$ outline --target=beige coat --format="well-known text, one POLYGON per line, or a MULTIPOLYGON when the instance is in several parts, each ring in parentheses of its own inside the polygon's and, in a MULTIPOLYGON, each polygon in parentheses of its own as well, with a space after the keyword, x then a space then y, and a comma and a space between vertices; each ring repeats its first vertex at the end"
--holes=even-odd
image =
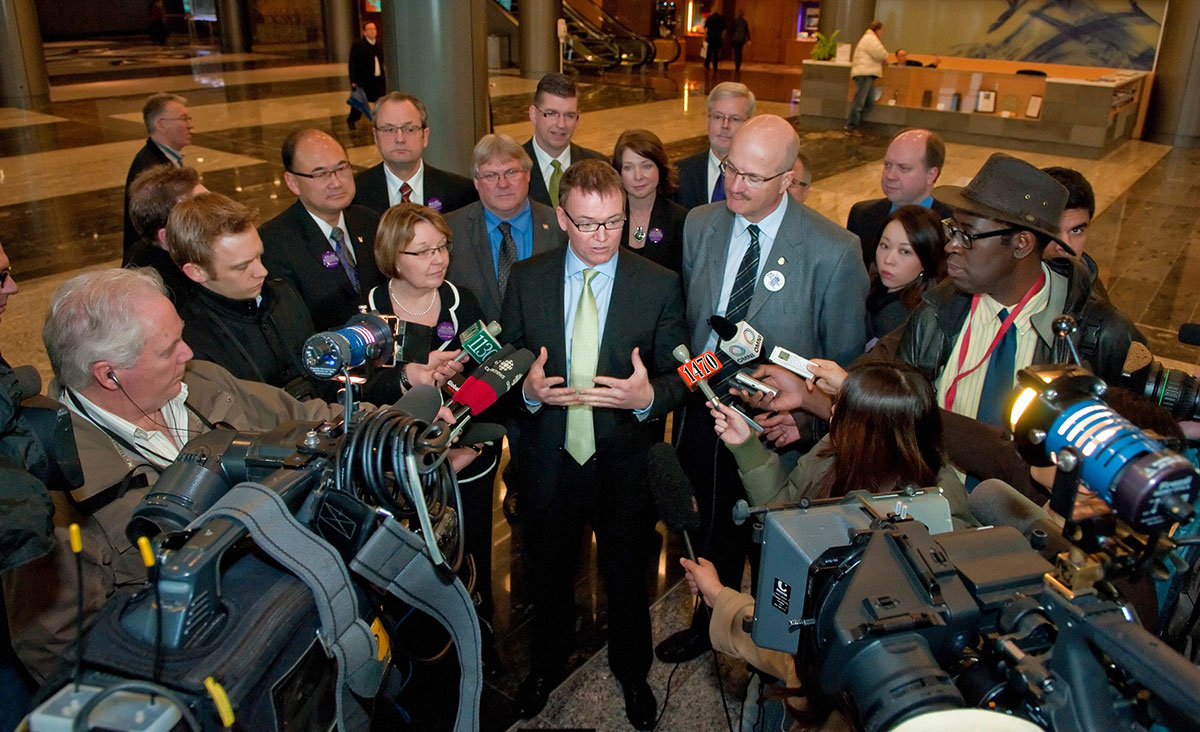
POLYGON ((867 29, 854 49, 851 67, 851 77, 864 76, 881 77, 883 73, 883 66, 886 62, 889 53, 876 33, 867 29))

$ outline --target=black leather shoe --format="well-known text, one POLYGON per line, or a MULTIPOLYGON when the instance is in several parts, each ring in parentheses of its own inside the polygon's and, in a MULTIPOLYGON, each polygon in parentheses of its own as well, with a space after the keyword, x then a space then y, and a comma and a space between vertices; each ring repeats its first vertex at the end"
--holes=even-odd
POLYGON ((655 655, 662 662, 672 664, 686 662, 698 657, 712 648, 707 633, 700 633, 689 627, 670 636, 658 644, 655 649, 655 655))
POLYGON ((532 719, 544 709, 551 691, 558 685, 558 680, 536 672, 532 672, 525 679, 517 691, 516 702, 521 719, 532 719))
POLYGON ((627 717, 632 725, 639 730, 653 730, 657 719, 657 702, 652 690, 644 678, 636 681, 624 681, 620 682, 624 697, 627 717))

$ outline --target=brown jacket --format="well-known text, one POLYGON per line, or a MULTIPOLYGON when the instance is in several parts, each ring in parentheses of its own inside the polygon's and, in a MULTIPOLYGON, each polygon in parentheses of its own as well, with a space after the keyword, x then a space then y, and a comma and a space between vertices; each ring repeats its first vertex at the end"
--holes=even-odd
MULTIPOLYGON (((67 526, 78 522, 83 536, 84 613, 86 625, 118 587, 143 582, 146 574, 137 552, 125 536, 125 523, 149 489, 135 488, 91 513, 84 513, 76 502, 88 499, 121 482, 132 469, 153 484, 159 473, 139 456, 129 454, 91 423, 72 412, 72 423, 86 483, 70 494, 53 492, 55 548, 49 555, 2 576, 14 651, 35 678, 42 683, 61 660, 73 657, 77 605, 75 560, 69 547, 67 526)), ((224 421, 241 430, 258 431, 270 429, 287 420, 336 419, 342 407, 318 401, 301 403, 277 388, 260 383, 238 380, 221 367, 197 360, 189 364, 183 381, 189 386, 188 404, 212 423, 224 421)), ((188 428, 198 434, 208 428, 190 411, 188 428)), ((55 382, 48 390, 52 398, 61 395, 55 382)))

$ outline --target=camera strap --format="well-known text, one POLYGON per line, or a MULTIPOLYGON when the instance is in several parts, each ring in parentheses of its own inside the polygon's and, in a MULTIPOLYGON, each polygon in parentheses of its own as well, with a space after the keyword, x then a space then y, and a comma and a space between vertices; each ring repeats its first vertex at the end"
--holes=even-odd
POLYGON ((338 551, 297 520, 279 494, 259 483, 244 482, 235 486, 207 512, 193 522, 190 528, 197 527, 215 517, 229 518, 245 526, 258 547, 306 584, 311 591, 321 624, 318 637, 328 655, 335 659, 337 668, 337 729, 348 732, 370 728, 370 718, 360 698, 370 700, 379 692, 386 663, 378 657, 378 643, 370 627, 360 616, 356 593, 349 572, 338 551))

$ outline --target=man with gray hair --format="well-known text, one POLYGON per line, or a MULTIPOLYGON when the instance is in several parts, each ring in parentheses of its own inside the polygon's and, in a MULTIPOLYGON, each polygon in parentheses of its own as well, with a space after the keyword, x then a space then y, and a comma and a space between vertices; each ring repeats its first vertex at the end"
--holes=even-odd
POLYGON ((275 387, 236 379, 220 366, 192 360, 192 352, 182 338, 183 325, 156 274, 149 269, 111 269, 83 273, 63 283, 53 295, 42 336, 55 374, 47 394, 62 401, 70 411, 84 479, 83 485, 71 492, 53 492, 56 547, 49 555, 4 575, 3 581, 14 650, 38 682, 44 681, 62 659, 75 637, 76 604, 75 561, 69 548, 68 525, 78 522, 83 532, 83 608, 88 624, 116 588, 143 581, 146 573, 137 552, 125 536, 125 524, 150 487, 190 439, 223 422, 238 430, 267 431, 288 420, 336 419, 342 408, 319 401, 301 403, 275 387))
POLYGON ((476 295, 488 321, 498 319, 512 265, 533 255, 559 247, 566 242, 565 235, 558 226, 553 209, 529 198, 532 158, 511 137, 501 134, 487 134, 475 145, 472 158, 472 174, 480 199, 446 217, 456 247, 447 276, 452 281, 471 290, 476 295))
POLYGON ((724 180, 720 170, 720 163, 727 155, 734 135, 755 112, 756 102, 754 94, 746 85, 736 82, 723 82, 714 86, 707 99, 707 127, 709 142, 709 149, 680 160, 677 165, 679 174, 679 186, 674 197, 677 202, 689 209, 704 204, 725 199, 724 180))
POLYGON ((141 238, 130 217, 129 196, 129 186, 140 172, 155 165, 168 164, 182 167, 183 148, 192 142, 193 121, 185 105, 185 97, 168 93, 158 93, 149 97, 142 108, 143 119, 148 135, 145 145, 138 151, 129 168, 125 184, 124 217, 123 259, 127 259, 130 247, 141 238))

